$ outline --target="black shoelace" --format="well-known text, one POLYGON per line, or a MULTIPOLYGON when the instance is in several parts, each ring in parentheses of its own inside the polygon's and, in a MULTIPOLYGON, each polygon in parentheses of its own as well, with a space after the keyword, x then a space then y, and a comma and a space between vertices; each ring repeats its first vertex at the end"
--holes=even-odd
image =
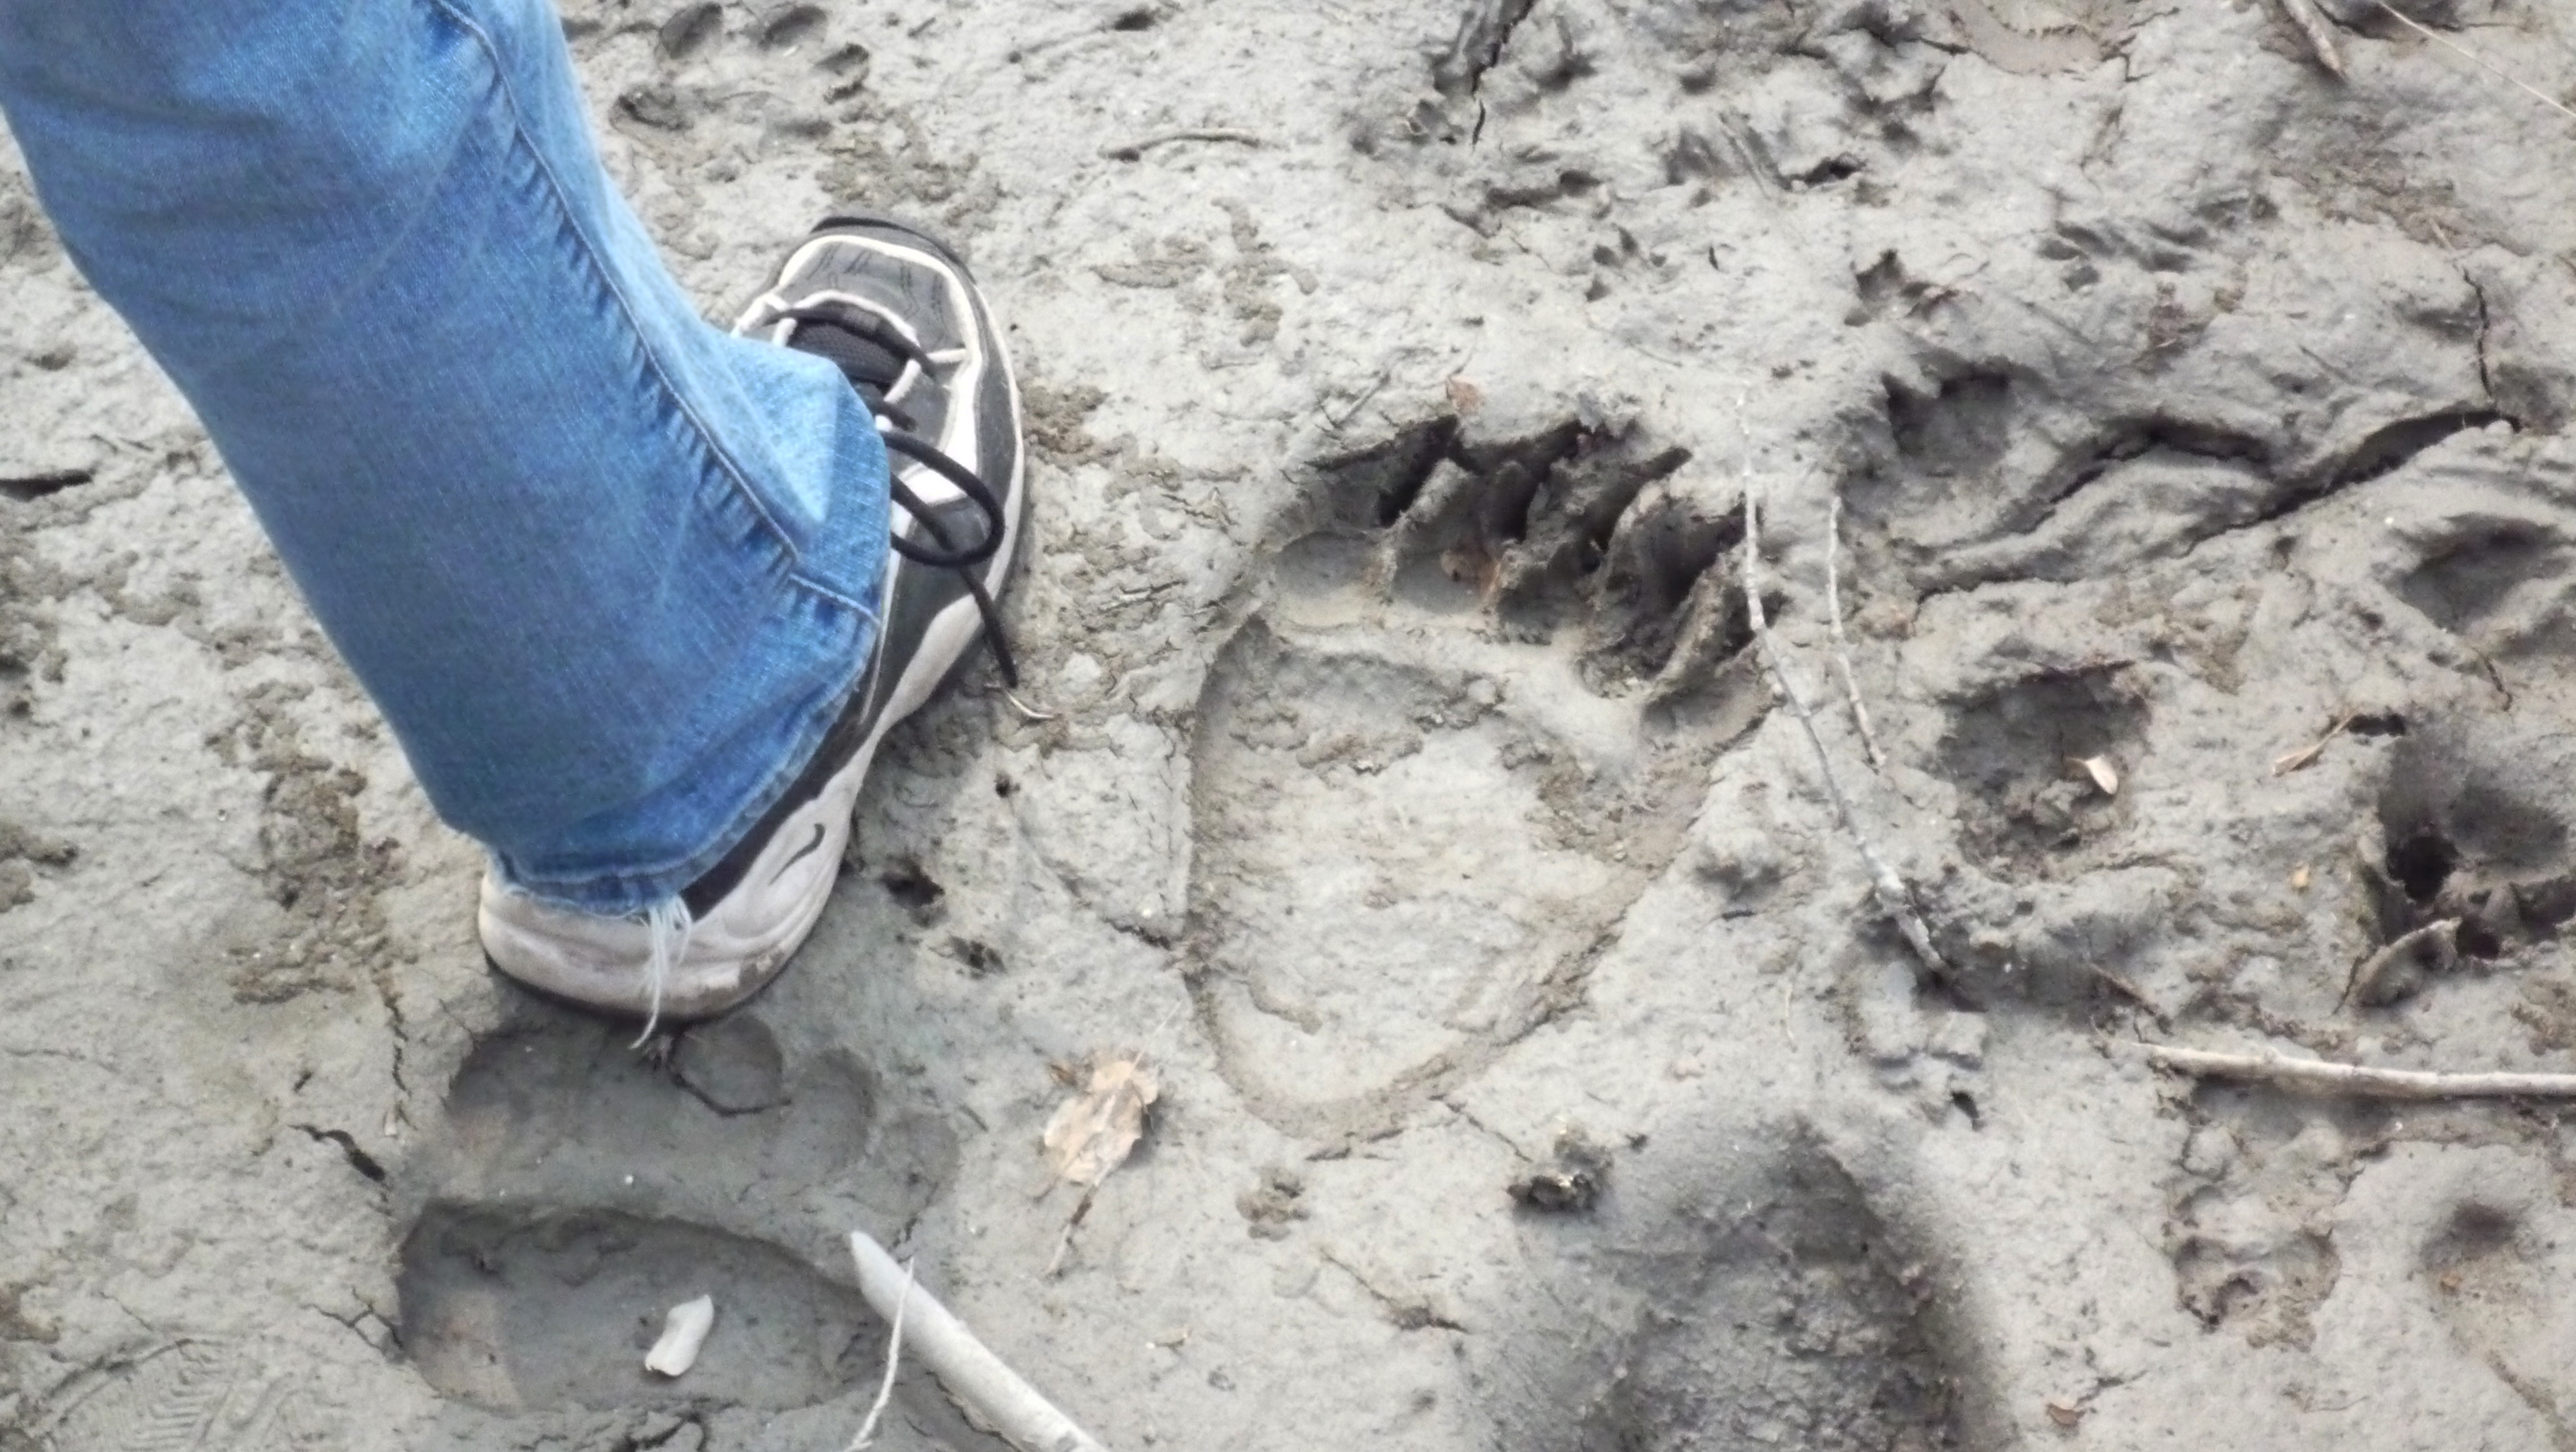
POLYGON ((957 571, 975 602, 998 671, 1006 687, 1018 687, 1016 666, 996 604, 977 568, 988 562, 1006 538, 1003 503, 984 480, 914 432, 913 416, 887 397, 908 363, 929 380, 935 363, 923 348, 878 317, 859 310, 795 308, 782 311, 778 319, 796 324, 788 345, 834 362, 880 424, 880 435, 890 452, 915 460, 948 480, 985 515, 986 525, 978 539, 964 546, 891 468, 891 498, 920 524, 932 543, 926 547, 896 532, 891 548, 917 565, 957 571))

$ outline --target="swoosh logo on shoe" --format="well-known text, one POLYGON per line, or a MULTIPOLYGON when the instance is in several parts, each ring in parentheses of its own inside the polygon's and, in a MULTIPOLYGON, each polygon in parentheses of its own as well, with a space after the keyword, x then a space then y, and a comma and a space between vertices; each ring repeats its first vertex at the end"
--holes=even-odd
POLYGON ((810 855, 822 845, 826 835, 826 828, 819 823, 814 826, 812 839, 783 865, 772 878, 773 884, 798 862, 810 855))

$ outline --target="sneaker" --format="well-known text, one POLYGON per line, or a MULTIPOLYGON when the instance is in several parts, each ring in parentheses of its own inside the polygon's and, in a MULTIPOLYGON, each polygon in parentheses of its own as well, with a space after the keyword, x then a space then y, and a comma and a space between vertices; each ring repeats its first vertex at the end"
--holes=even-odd
POLYGON ((872 410, 889 449, 895 512, 879 632, 865 673, 810 764, 746 838, 674 902, 643 918, 602 918, 544 905, 485 876, 477 923, 492 965, 530 988, 592 1009, 645 1018, 647 1037, 659 1021, 701 1019, 734 1007, 766 987, 810 933, 837 878, 862 780, 886 731, 933 700, 962 669, 979 639, 989 646, 1006 685, 1017 675, 995 606, 1013 565, 1026 500, 1018 392, 999 332, 961 260, 939 241, 894 220, 852 215, 827 219, 795 250, 733 330, 833 360, 872 410))

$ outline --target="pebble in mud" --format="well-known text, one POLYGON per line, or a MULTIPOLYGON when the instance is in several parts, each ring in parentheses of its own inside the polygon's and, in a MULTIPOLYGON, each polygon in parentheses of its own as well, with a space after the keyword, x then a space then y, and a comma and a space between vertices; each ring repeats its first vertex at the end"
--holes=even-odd
POLYGON ((1592 1141, 1578 1129, 1568 1128, 1559 1133, 1554 1161, 1511 1183, 1506 1190, 1516 1204, 1530 1211, 1549 1214, 1577 1214, 1591 1211, 1599 1200, 1612 1162, 1609 1152, 1592 1141))
POLYGON ((680 1038, 673 1069, 683 1086, 720 1114, 747 1114, 766 1110, 783 1102, 783 1057, 772 1032, 756 1017, 738 1014, 693 1028, 680 1038))

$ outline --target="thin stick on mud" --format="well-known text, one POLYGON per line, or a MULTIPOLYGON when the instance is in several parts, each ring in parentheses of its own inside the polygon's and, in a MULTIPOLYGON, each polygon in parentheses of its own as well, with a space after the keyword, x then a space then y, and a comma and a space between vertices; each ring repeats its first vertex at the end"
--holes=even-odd
POLYGON ((2448 918, 2414 929, 2391 941, 2359 965, 2351 976, 2338 1007, 2351 1002, 2372 1003, 2375 990, 2391 965, 2429 943, 2436 944, 2447 966, 2457 956, 2457 933, 2462 919, 2448 918))
POLYGON ((916 1354, 958 1403, 1021 1452, 1107 1452, 1104 1446, 1043 1397, 980 1342, 952 1313, 912 1281, 910 1273, 865 1232, 853 1231, 849 1237, 863 1297, 888 1321, 907 1317, 916 1354))
POLYGON ((1104 146, 1099 153, 1104 159, 1133 162, 1141 159, 1144 152, 1165 145, 1182 142, 1221 143, 1260 148, 1268 143, 1257 133, 1229 128, 1182 128, 1152 134, 1126 143, 1104 146))
POLYGON ((2281 9, 2301 32, 2321 66, 2338 79, 2345 78, 2346 72, 2331 25, 2313 0, 2278 0, 2281 9))
POLYGON ((2576 120, 2576 110, 2508 72, 2478 53, 2426 26, 2398 10, 2386 0, 2376 0, 2380 8, 2423 37, 2456 53, 2505 82, 2527 93, 2561 114, 2576 120))
POLYGON ((913 1263, 904 1262, 905 1284, 891 1322, 890 1339, 884 1372, 878 1393, 861 1426, 844 1452, 862 1452, 872 1445, 883 1414, 889 1405, 900 1363, 905 1317, 913 1287, 913 1263))
MULTIPOLYGON (((1874 897, 1881 912, 1894 924, 1926 968, 1947 975, 1950 966, 1940 957, 1901 877, 1892 869, 1864 833, 1834 773, 1831 756, 1769 628, 1761 596, 1759 490, 1751 465, 1749 431, 1746 431, 1746 452, 1743 468, 1745 529, 1743 574, 1749 619, 1763 660, 1809 742, 1831 804, 1870 872, 1874 897)), ((1739 429, 1743 431, 1741 399, 1737 400, 1739 429)))
POLYGON ((2216 1052, 2157 1044, 2135 1044, 2156 1067, 2187 1075, 2259 1082, 2368 1097, 2425 1100, 2504 1097, 2576 1098, 2576 1073, 2448 1072, 2376 1068, 2330 1061, 2292 1058, 2271 1050, 2253 1054, 2216 1052))
POLYGON ((1826 566, 1826 596, 1833 651, 1848 702, 1860 737, 1874 769, 1884 776, 1887 769, 1886 758, 1875 739, 1867 709, 1856 678, 1844 625, 1844 618, 1839 595, 1839 521, 1842 505, 1838 492, 1829 503, 1826 566))
POLYGON ((2277 776, 2301 770, 2317 761, 2331 742, 2351 725, 2359 713, 2348 711, 2334 721, 2322 736, 2307 746, 2299 748, 2275 758, 2272 765, 2272 773, 2277 776))

